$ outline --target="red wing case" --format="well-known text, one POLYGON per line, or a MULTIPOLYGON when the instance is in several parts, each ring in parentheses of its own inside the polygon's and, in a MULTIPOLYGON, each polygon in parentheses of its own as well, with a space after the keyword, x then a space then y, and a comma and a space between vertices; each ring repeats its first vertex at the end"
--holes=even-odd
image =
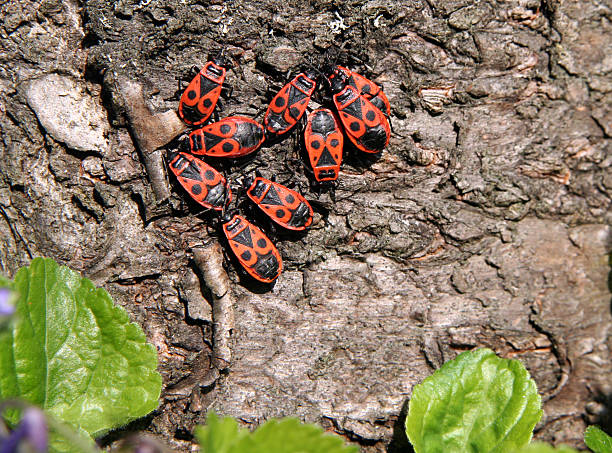
POLYGON ((222 210, 226 204, 231 200, 231 192, 225 178, 219 172, 209 165, 201 160, 186 153, 174 153, 169 156, 169 166, 179 182, 195 201, 207 208, 217 210, 222 210))
POLYGON ((357 89, 358 93, 365 97, 367 99, 382 112, 389 116, 390 114, 390 104, 387 97, 384 93, 381 87, 372 81, 353 71, 341 66, 337 66, 333 73, 328 77, 331 83, 335 77, 342 75, 346 81, 345 83, 357 89))
POLYGON ((338 178, 340 168, 342 160, 343 144, 343 136, 339 124, 331 110, 323 108, 320 108, 309 114, 307 124, 304 135, 306 148, 316 181, 332 181, 338 178))
POLYGON ((333 96, 334 102, 339 113, 339 116, 348 137, 357 148, 365 152, 372 153, 377 153, 383 150, 389 141, 390 135, 390 127, 387 119, 381 111, 372 105, 365 97, 360 95, 354 87, 347 85, 343 90, 333 96))
POLYGON ((302 195, 280 184, 261 177, 257 177, 247 190, 247 196, 255 203, 273 220, 280 225, 288 229, 295 230, 304 230, 312 223, 313 211, 309 204, 302 195))
POLYGON ((268 133, 278 135, 283 134, 293 127, 299 120, 305 112, 311 97, 316 87, 316 82, 303 73, 301 73, 283 87, 270 103, 264 117, 264 125, 268 133))
POLYGON ((205 122, 211 115, 218 101, 226 74, 225 68, 210 61, 205 64, 203 68, 189 84, 182 95, 179 104, 179 115, 184 122, 190 125, 199 125, 205 122))
POLYGON ((231 220, 223 224, 223 230, 228 240, 230 247, 243 267, 251 276, 257 280, 265 283, 269 283, 275 280, 280 274, 282 270, 282 260, 278 251, 274 245, 263 232, 245 219, 238 215, 234 215, 231 220))
POLYGON ((247 155, 257 150, 264 140, 264 129, 261 124, 247 117, 235 116, 228 117, 199 129, 192 132, 189 137, 191 150, 192 154, 219 157, 239 157, 247 155))

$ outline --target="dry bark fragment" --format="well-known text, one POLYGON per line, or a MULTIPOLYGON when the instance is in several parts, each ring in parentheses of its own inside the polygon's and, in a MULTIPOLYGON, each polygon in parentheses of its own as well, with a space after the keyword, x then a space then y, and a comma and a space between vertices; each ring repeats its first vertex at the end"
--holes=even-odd
POLYGON ((105 78, 105 85, 110 88, 115 104, 120 107, 127 119, 130 130, 140 152, 155 195, 159 204, 170 197, 170 191, 167 181, 163 158, 163 153, 159 148, 167 144, 181 133, 186 130, 186 126, 178 117, 175 111, 171 110, 161 113, 152 113, 145 101, 142 85, 125 77, 110 73, 105 78))
POLYGON ((204 282, 211 292, 213 300, 213 354, 212 365, 220 371, 229 369, 232 357, 231 338, 234 325, 234 298, 227 273, 223 267, 223 252, 218 242, 210 242, 209 244, 193 249, 194 259, 203 276, 204 282))

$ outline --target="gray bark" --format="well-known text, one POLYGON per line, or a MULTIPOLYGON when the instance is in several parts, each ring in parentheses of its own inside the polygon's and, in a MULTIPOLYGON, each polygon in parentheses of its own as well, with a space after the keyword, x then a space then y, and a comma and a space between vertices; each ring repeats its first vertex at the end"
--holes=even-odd
POLYGON ((278 2, 268 1, 199 2, 192 0, 83 0, 6 1, 1 2, 0 56, 0 273, 11 276, 34 256, 46 255, 81 272, 108 290, 157 347, 166 390, 146 429, 172 448, 186 452, 193 443, 189 435, 210 407, 253 427, 268 418, 292 415, 329 427, 369 452, 404 449, 402 419, 412 387, 462 350, 487 345, 502 356, 521 359, 538 384, 546 410, 535 438, 580 446, 585 424, 600 423, 609 431, 612 388, 610 285, 612 154, 611 6, 607 2, 414 0, 278 2), (213 339, 212 302, 222 294, 210 293, 193 255, 218 235, 213 214, 201 212, 166 172, 160 151, 152 152, 161 140, 141 132, 176 107, 177 80, 223 47, 236 63, 227 79, 234 89, 221 114, 259 114, 289 72, 305 61, 319 59, 333 42, 344 44, 352 58, 342 62, 382 84, 392 106, 393 138, 378 161, 348 153, 333 197, 313 190, 289 140, 262 151, 245 172, 258 166, 265 175, 298 183, 317 210, 314 225, 306 235, 276 234, 286 269, 270 291, 253 284, 228 263, 235 318, 231 341, 224 335, 223 352, 231 344, 231 366, 214 384, 209 378, 213 339), (149 108, 137 110, 123 98, 122 83, 142 88, 149 108))

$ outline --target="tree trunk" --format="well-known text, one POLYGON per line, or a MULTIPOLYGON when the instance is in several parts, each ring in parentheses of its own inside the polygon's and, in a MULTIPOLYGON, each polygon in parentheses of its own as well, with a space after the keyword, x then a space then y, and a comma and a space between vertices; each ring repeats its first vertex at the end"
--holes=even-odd
MULTIPOLYGON (((271 417, 292 416, 319 423, 362 446, 363 452, 406 451, 403 422, 412 387, 461 351, 486 345, 502 356, 520 359, 536 380, 546 412, 536 431, 536 439, 581 446, 585 424, 598 423, 610 432, 612 389, 610 286, 612 155, 611 7, 603 2, 415 0, 278 2, 264 1, 201 2, 194 0, 43 0, 1 1, 0 72, 0 273, 11 276, 34 256, 48 256, 76 270, 108 290, 157 347, 164 386, 160 407, 143 425, 167 445, 184 452, 194 443, 191 434, 210 408, 254 426, 271 417), (391 104, 392 139, 378 160, 348 148, 337 186, 325 191, 312 186, 296 138, 263 149, 244 167, 214 161, 235 185, 255 168, 282 183, 295 183, 315 208, 315 222, 307 234, 273 233, 286 268, 272 289, 238 273, 236 260, 227 259, 234 325, 214 321, 212 304, 224 297, 205 278, 200 253, 221 236, 216 214, 202 211, 167 172, 159 146, 178 103, 177 79, 191 80, 191 69, 223 49, 234 63, 226 80, 234 89, 219 115, 240 114, 260 119, 273 93, 295 73, 333 57, 335 45, 344 45, 337 61, 382 84, 391 104), (222 342, 222 357, 214 355, 215 342, 222 342), (211 374, 211 362, 222 373, 211 374)), ((217 310, 215 316, 231 321, 231 314, 217 310)))

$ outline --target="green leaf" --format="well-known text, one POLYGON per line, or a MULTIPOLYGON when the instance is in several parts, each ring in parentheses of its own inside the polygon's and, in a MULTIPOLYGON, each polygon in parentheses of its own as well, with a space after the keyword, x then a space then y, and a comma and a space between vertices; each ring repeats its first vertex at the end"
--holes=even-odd
POLYGON ((584 437, 585 444, 592 450, 596 453, 612 453, 612 437, 606 434, 602 429, 597 426, 592 425, 588 427, 585 432, 584 437))
POLYGON ((1 275, 0 276, 0 288, 7 288, 12 289, 13 287, 13 283, 5 277, 1 275))
POLYGON ((475 453, 506 452, 526 445, 531 438, 534 426, 542 416, 541 403, 535 383, 519 361, 499 358, 490 349, 481 349, 463 353, 445 364, 431 376, 413 389, 406 425, 406 431, 416 453, 436 453, 471 452, 475 453))
POLYGON ((114 305, 105 289, 98 289, 89 281, 68 268, 59 266, 51 259, 35 258, 29 267, 23 268, 16 275, 13 288, 19 294, 15 319, 10 328, 0 332, 0 399, 16 397, 24 399, 42 408, 59 419, 83 430, 93 436, 97 436, 147 414, 157 407, 161 386, 161 377, 156 371, 157 360, 155 348, 147 343, 140 327, 130 322, 124 309, 114 305))
POLYGON ((196 435, 205 453, 358 453, 358 448, 354 446, 346 446, 342 438, 338 436, 327 434, 318 425, 304 424, 294 418, 287 418, 279 420, 271 420, 262 425, 252 433, 238 427, 237 423, 232 418, 225 418, 219 421, 214 413, 210 413, 208 419, 208 426, 196 428, 196 435))
POLYGON ((76 429, 73 427, 54 420, 48 416, 49 426, 49 451, 53 453, 94 453, 99 451, 94 441, 87 432, 81 429, 76 429))
POLYGON ((230 451, 241 438, 248 435, 248 431, 240 428, 235 420, 230 417, 226 417, 219 419, 214 411, 210 411, 207 416, 207 426, 197 426, 195 430, 195 435, 200 445, 203 452, 210 453, 226 453, 230 451))
POLYGON ((249 438, 245 438, 239 445, 243 447, 240 453, 267 453, 271 452, 284 453, 348 453, 357 452, 358 448, 354 446, 346 446, 343 440, 338 436, 325 434, 321 427, 311 424, 304 424, 294 418, 286 418, 279 420, 270 420, 258 428, 249 438))
POLYGON ((548 444, 539 442, 534 442, 518 450, 516 450, 512 453, 579 453, 578 451, 570 447, 562 445, 556 448, 548 444))

